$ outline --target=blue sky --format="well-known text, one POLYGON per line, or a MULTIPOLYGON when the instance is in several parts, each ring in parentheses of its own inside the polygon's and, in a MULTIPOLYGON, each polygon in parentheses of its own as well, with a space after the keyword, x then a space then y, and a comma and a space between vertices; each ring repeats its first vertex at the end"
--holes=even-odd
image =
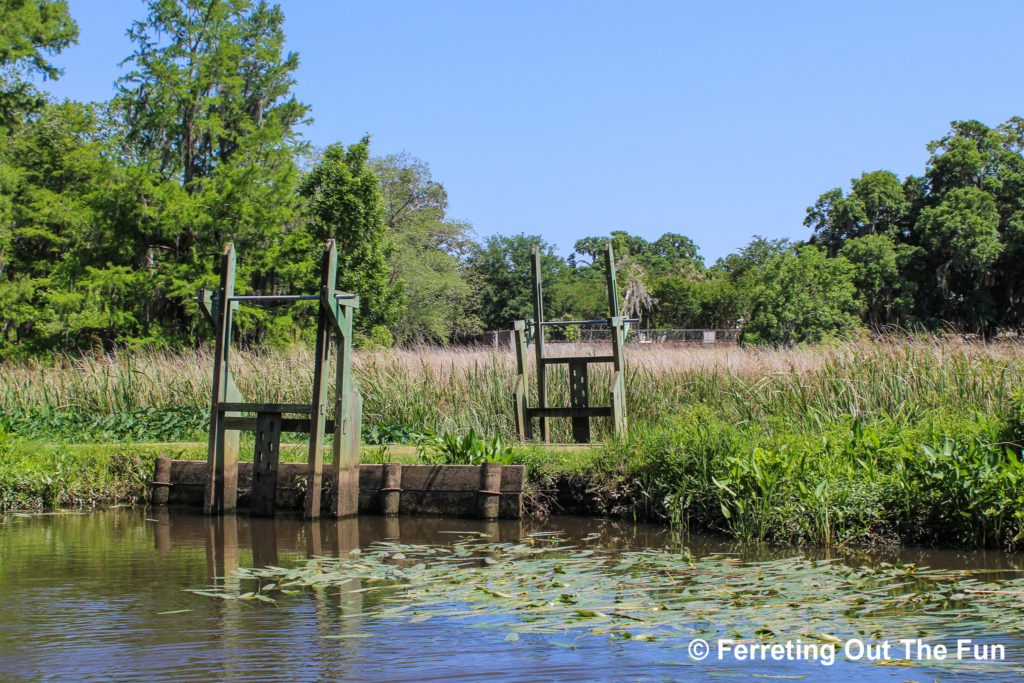
MULTIPOLYGON (((745 245, 752 236, 806 238, 803 215, 819 194, 868 170, 888 169, 902 176, 923 172, 927 141, 943 136, 954 119, 977 119, 993 126, 1023 112, 1023 2, 625 2, 516 1, 320 2, 313 0, 283 0, 289 49, 300 52, 297 96, 314 108, 306 137, 316 145, 355 141, 369 132, 374 155, 405 152, 426 161, 449 192, 451 216, 472 222, 479 237, 520 232, 540 234, 567 255, 576 239, 622 229, 652 240, 670 230, 693 238, 708 263, 745 245)), ((56 59, 66 75, 46 86, 58 96, 100 101, 111 96, 119 62, 132 51, 124 30, 146 10, 138 0, 69 0, 71 11, 81 27, 80 42, 56 59)))

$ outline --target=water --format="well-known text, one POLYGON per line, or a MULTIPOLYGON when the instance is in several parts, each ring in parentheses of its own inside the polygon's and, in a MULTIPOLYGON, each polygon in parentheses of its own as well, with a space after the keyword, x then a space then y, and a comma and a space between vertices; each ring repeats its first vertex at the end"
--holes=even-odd
MULTIPOLYGON (((380 606, 373 594, 354 584, 279 597, 275 605, 211 598, 188 591, 217 584, 222 590, 244 590, 230 573, 239 567, 296 566, 312 556, 343 556, 387 538, 410 544, 449 544, 459 536, 451 531, 479 531, 496 541, 516 542, 531 532, 558 531, 568 541, 613 550, 677 547, 679 542, 662 527, 625 525, 580 518, 554 518, 542 523, 363 517, 357 520, 304 522, 300 519, 251 520, 243 515, 217 520, 198 515, 162 510, 113 510, 84 514, 0 517, 0 680, 259 680, 263 681, 400 680, 530 681, 537 680, 742 680, 781 677, 785 680, 1003 680, 1016 675, 1024 655, 1024 639, 1014 635, 957 630, 957 614, 945 615, 950 632, 1005 645, 1007 661, 984 665, 960 661, 947 666, 885 666, 839 659, 829 667, 818 661, 739 662, 729 656, 697 662, 687 656, 687 639, 637 643, 569 628, 554 634, 527 634, 509 641, 509 631, 487 617, 461 619, 436 618, 420 622, 377 618, 380 606)), ((880 559, 955 569, 1001 570, 991 576, 1017 576, 1023 559, 996 553, 910 551, 880 559)), ((720 539, 688 538, 684 546, 697 557, 736 550, 720 539)), ((793 551, 776 549, 743 554, 744 560, 793 556, 793 551)))

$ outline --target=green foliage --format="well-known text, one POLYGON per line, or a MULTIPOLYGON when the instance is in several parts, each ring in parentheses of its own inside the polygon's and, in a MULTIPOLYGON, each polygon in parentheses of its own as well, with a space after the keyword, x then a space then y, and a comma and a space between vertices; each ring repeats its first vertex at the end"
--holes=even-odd
POLYGON ((466 261, 474 246, 469 236, 469 223, 455 221, 446 216, 447 194, 444 187, 433 179, 427 163, 403 154, 371 160, 371 165, 380 180, 388 235, 393 247, 388 258, 390 283, 403 285, 403 307, 391 325, 394 337, 402 343, 446 342, 481 330, 474 309, 477 304, 474 289, 474 275, 466 261))
POLYGON ((918 284, 906 276, 907 263, 917 256, 918 248, 902 244, 897 245, 888 234, 869 234, 847 240, 838 253, 853 266, 852 278, 861 307, 861 317, 866 322, 876 326, 886 323, 906 323, 914 308, 914 295, 918 284))
POLYGON ((147 407, 133 410, 106 414, 59 410, 45 408, 31 412, 19 409, 0 412, 0 430, 15 434, 20 438, 40 440, 54 439, 70 443, 86 443, 120 441, 185 441, 205 439, 208 431, 209 412, 192 409, 147 407))
POLYGON ((442 434, 427 434, 417 441, 417 454, 421 460, 430 464, 479 465, 489 462, 496 462, 504 464, 511 464, 514 453, 513 449, 500 434, 489 438, 477 433, 473 428, 469 428, 463 435, 453 432, 442 434))
POLYGON ((843 258, 828 259, 822 250, 813 246, 803 246, 792 252, 782 252, 767 263, 761 273, 761 288, 755 299, 750 320, 743 328, 744 343, 789 345, 807 342, 818 342, 828 337, 850 333, 857 326, 855 292, 852 280, 852 266, 843 258))
POLYGON ((147 482, 151 476, 156 452, 122 446, 78 447, 62 445, 53 446, 10 438, 0 428, 0 511, 12 509, 41 509, 59 507, 91 507, 113 504, 133 504, 145 501, 148 495, 147 482))
POLYGON ((544 309, 546 319, 557 319, 563 310, 561 303, 551 294, 570 273, 565 261, 554 253, 553 247, 540 237, 521 234, 512 236, 491 236, 471 255, 470 262, 480 283, 480 309, 479 316, 484 327, 489 330, 510 329, 513 320, 533 318, 531 267, 532 259, 531 250, 534 245, 540 247, 542 276, 544 284, 544 309))
POLYGON ((392 322, 401 304, 399 284, 389 281, 387 260, 391 247, 386 237, 383 202, 379 182, 369 163, 369 137, 364 137, 359 143, 346 147, 338 143, 328 147, 317 164, 303 180, 300 190, 302 195, 308 199, 311 218, 310 235, 317 244, 328 238, 336 240, 338 247, 338 289, 359 294, 360 308, 355 320, 355 328, 366 333, 377 326, 385 326, 392 322))
POLYGON ((9 126, 13 125, 42 106, 45 100, 29 82, 31 76, 40 75, 44 78, 57 79, 62 73, 46 58, 60 52, 77 41, 78 27, 69 14, 67 3, 61 0, 1 0, 0 5, 0 123, 0 134, 9 126))

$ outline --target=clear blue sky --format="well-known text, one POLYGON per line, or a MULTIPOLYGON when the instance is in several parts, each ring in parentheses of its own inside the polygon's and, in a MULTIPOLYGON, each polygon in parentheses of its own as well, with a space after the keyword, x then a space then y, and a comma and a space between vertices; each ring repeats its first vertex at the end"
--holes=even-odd
MULTIPOLYGON (((300 52, 297 97, 312 106, 315 122, 305 132, 313 144, 350 143, 370 132, 374 155, 406 152, 427 162, 449 191, 451 215, 474 224, 478 236, 523 232, 540 234, 568 255, 576 238, 623 229, 651 240, 670 230, 695 239, 708 263, 747 244, 751 236, 805 238, 804 212, 819 194, 867 170, 888 169, 902 176, 923 172, 927 142, 943 135, 953 119, 978 119, 992 126, 1024 112, 1024 2, 776 2, 420 1, 412 2, 283 0, 289 49, 300 52)), ((69 0, 81 30, 80 42, 56 60, 67 72, 48 88, 59 96, 101 101, 111 95, 119 61, 132 52, 124 30, 146 10, 139 0, 69 0)))

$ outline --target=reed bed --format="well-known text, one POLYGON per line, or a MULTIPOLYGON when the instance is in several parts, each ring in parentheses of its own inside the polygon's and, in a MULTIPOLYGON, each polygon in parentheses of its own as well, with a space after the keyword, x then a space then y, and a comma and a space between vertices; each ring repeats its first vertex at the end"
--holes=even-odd
MULTIPOLYGON (((682 527, 722 531, 740 539, 788 541, 833 547, 897 542, 1024 549, 1024 512, 1019 504, 1024 471, 1021 443, 1024 438, 1024 345, 1017 343, 968 343, 953 337, 903 336, 786 350, 633 346, 626 351, 629 438, 613 439, 607 421, 595 420, 595 438, 605 442, 603 448, 568 452, 518 448, 513 458, 526 465, 537 490, 559 491, 550 509, 667 520, 682 527)), ((55 505, 90 481, 96 466, 60 444, 48 460, 31 440, 58 442, 184 441, 204 438, 211 391, 211 352, 201 349, 72 356, 0 366, 0 508, 32 501, 55 505)), ((396 435, 475 433, 512 438, 511 392, 515 363, 509 349, 426 347, 356 354, 354 371, 364 398, 364 433, 396 435)), ((313 364, 308 349, 283 352, 241 351, 230 364, 244 398, 253 401, 308 402, 313 364)), ((564 366, 549 372, 549 405, 567 405, 569 388, 564 366)), ((608 402, 608 367, 591 366, 591 396, 596 405, 608 402)), ((599 346, 552 345, 553 356, 607 352, 599 346)), ((552 420, 552 441, 569 441, 569 420, 552 420)))
MULTIPOLYGON (((628 414, 633 425, 656 424, 699 403, 739 423, 767 423, 780 418, 810 424, 835 421, 842 416, 911 420, 932 410, 1006 415, 1012 390, 1021 385, 1024 368, 1024 345, 964 343, 948 337, 864 341, 788 350, 728 348, 658 348, 634 346, 627 350, 628 414)), ((505 348, 425 347, 355 354, 355 372, 365 400, 366 420, 448 431, 472 428, 484 433, 512 434, 510 390, 514 369, 513 353, 505 348)), ((149 408, 207 412, 211 393, 211 351, 201 350, 124 352, 104 355, 60 356, 47 360, 0 366, 0 412, 34 414, 46 411, 113 414, 149 408)), ((233 356, 231 368, 247 401, 307 402, 313 367, 310 350, 296 349, 287 352, 241 351, 233 356)), ((564 367, 555 367, 549 372, 550 405, 568 404, 568 390, 564 367)), ((608 372, 592 365, 592 398, 597 403, 608 401, 608 372)), ((600 347, 568 345, 551 347, 554 355, 600 353, 600 347)), ((567 420, 554 420, 554 437, 568 440, 567 420)), ((608 425, 597 424, 597 438, 606 438, 608 425)))

